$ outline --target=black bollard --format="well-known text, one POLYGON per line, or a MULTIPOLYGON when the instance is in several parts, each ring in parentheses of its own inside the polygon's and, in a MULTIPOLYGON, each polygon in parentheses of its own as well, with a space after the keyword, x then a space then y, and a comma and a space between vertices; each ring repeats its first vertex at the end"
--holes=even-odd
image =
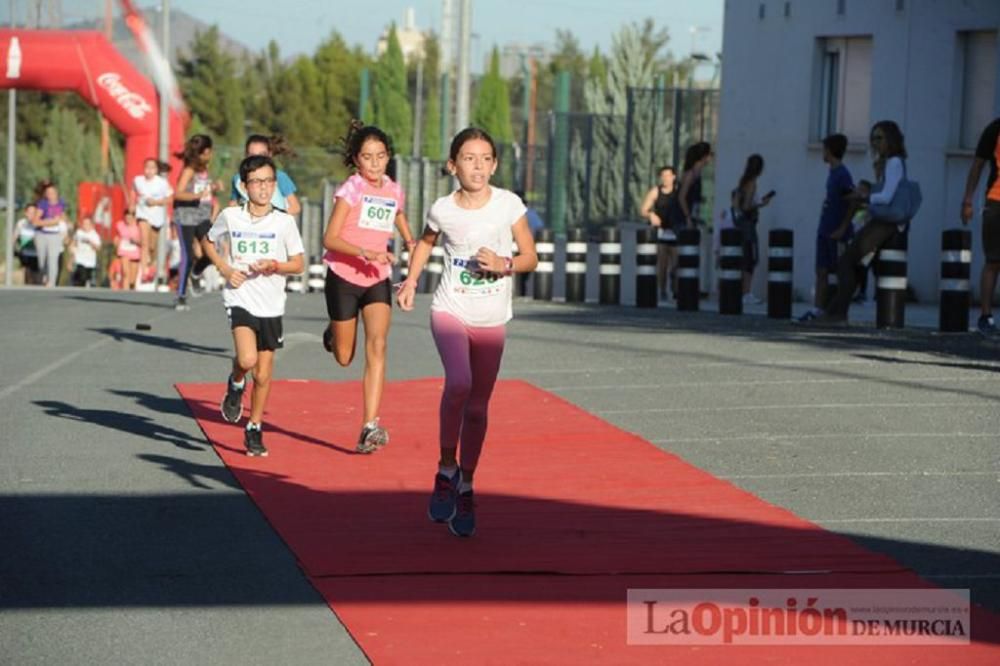
POLYGON ((432 249, 430 256, 423 272, 424 276, 422 288, 422 293, 433 293, 436 289, 441 279, 444 268, 444 249, 439 245, 435 245, 432 249))
POLYGON ((943 332, 967 332, 969 328, 968 315, 971 304, 970 283, 970 274, 972 238, 971 232, 965 229, 957 228, 942 231, 942 250, 940 284, 940 298, 939 329, 943 332))
POLYGON ((793 275, 794 261, 793 254, 794 232, 790 229, 773 229, 769 231, 768 246, 768 297, 767 314, 769 318, 787 319, 791 318, 792 312, 793 290, 793 275))
POLYGON ((721 229, 720 238, 719 277, 719 313, 740 315, 743 311, 742 293, 743 237, 743 229, 731 228, 721 229))
POLYGON ((400 281, 405 281, 409 273, 410 254, 409 249, 403 249, 400 256, 399 271, 400 281))
POLYGON ((657 251, 655 230, 651 227, 645 227, 637 230, 636 239, 636 285, 635 294, 636 306, 642 308, 657 308, 656 265, 657 251))
POLYGON ((677 231, 678 243, 678 260, 676 273, 677 287, 677 310, 682 311, 695 311, 699 310, 700 292, 700 231, 695 228, 684 228, 677 231))
POLYGON ((567 234, 565 272, 565 302, 585 302, 587 262, 587 246, 585 229, 574 228, 569 230, 567 234))
POLYGON ((535 300, 551 301, 553 292, 554 240, 553 233, 547 229, 540 229, 535 233, 536 249, 538 263, 533 275, 533 296, 535 300))
POLYGON ((307 271, 307 276, 306 287, 309 292, 314 292, 323 291, 325 286, 325 278, 328 268, 322 261, 322 257, 316 256, 311 258, 307 271))
POLYGON ((907 292, 907 235, 896 232, 886 243, 878 253, 877 281, 876 327, 881 328, 903 328, 905 319, 905 304, 907 292))
POLYGON ((621 252, 620 233, 617 227, 604 227, 601 232, 601 241, 599 246, 600 262, 600 289, 599 303, 615 305, 620 304, 621 260, 621 252))

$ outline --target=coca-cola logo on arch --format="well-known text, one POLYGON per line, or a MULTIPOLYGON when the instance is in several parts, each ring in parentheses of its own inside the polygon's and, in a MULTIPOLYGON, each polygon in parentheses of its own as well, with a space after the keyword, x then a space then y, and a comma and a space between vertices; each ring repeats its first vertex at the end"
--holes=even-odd
POLYGON ((151 106, 142 95, 131 90, 121 82, 121 75, 115 72, 104 72, 97 77, 97 83, 108 92, 123 109, 133 118, 140 119, 153 110, 151 106))

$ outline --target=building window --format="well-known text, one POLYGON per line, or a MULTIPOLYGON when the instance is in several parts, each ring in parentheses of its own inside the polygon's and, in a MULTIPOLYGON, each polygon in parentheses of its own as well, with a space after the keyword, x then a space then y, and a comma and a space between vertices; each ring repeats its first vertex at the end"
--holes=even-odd
POLYGON ((867 37, 825 38, 821 40, 821 60, 818 84, 816 138, 820 139, 832 133, 843 133, 852 141, 867 142, 870 119, 872 38, 867 37))
POLYGON ((759 9, 758 14, 759 20, 763 20, 765 18, 766 12, 766 6, 763 2, 759 5, 759 9))
POLYGON ((837 15, 846 15, 846 0, 837 0, 836 7, 836 11, 837 15))
POLYGON ((787 0, 784 4, 784 17, 788 19, 791 15, 791 2, 787 0))
POLYGON ((983 128, 994 118, 993 107, 996 92, 997 52, 997 31, 969 31, 959 33, 960 51, 962 63, 962 83, 959 144, 961 148, 974 149, 983 128))

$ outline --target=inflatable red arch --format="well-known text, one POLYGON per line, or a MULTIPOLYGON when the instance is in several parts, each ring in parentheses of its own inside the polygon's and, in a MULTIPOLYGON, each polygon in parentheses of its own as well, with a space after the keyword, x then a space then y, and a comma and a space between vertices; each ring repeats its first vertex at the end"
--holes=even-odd
MULTIPOLYGON (((126 137, 125 154, 125 171, 126 183, 142 172, 142 164, 147 157, 157 157, 159 128, 158 97, 153 83, 134 68, 101 33, 92 31, 24 30, 0 29, 0 89, 28 89, 50 91, 73 91, 101 112, 108 121, 126 137)), ((168 145, 171 154, 182 150, 187 116, 171 107, 168 123, 168 145)), ((171 158, 172 171, 176 174, 180 163, 171 158)))

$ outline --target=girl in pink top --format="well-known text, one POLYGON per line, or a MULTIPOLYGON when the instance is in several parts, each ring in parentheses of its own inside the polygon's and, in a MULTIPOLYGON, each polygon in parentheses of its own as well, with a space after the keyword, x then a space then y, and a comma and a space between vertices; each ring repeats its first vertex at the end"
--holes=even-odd
POLYGON ((141 257, 141 230, 133 213, 127 210, 123 221, 119 221, 115 227, 117 236, 116 245, 116 254, 121 260, 124 276, 124 289, 134 289, 139 269, 139 264, 141 257))
POLYGON ((324 346, 341 366, 348 366, 353 361, 359 312, 364 323, 365 337, 365 368, 363 382, 364 416, 356 451, 370 454, 388 442, 388 432, 378 424, 378 414, 384 385, 387 339, 391 316, 392 295, 390 273, 396 257, 387 249, 395 228, 411 248, 415 245, 404 211, 405 196, 401 187, 385 174, 392 155, 391 140, 381 129, 354 121, 345 140, 345 164, 356 172, 335 192, 335 206, 324 235, 324 262, 327 266, 325 293, 330 322, 323 335, 324 346))

